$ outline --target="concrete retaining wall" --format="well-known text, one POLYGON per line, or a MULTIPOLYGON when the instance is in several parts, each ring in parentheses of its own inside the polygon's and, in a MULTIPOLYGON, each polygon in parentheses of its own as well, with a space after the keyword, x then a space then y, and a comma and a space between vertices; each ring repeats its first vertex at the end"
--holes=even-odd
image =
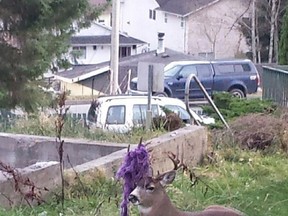
MULTIPOLYGON (((40 166, 25 167, 40 161, 58 161, 57 145, 54 138, 20 135, 6 134, 0 133, 0 160, 18 168, 27 167, 23 169, 19 169, 23 173, 23 177, 28 177, 34 182, 37 187, 47 187, 50 191, 59 186, 60 182, 59 164, 56 162, 53 164, 45 162, 40 166)), ((85 140, 69 139, 65 139, 64 150, 65 160, 67 153, 74 167, 65 170, 66 179, 69 184, 75 182, 76 173, 92 179, 97 175, 103 175, 109 178, 114 177, 116 172, 119 168, 127 152, 128 144, 96 143, 85 140)), ((168 157, 168 152, 174 152, 188 167, 193 167, 203 159, 207 149, 207 132, 205 127, 193 126, 189 126, 150 140, 145 142, 150 151, 151 161, 154 172, 163 172, 173 168, 173 164, 168 157)), ((9 200, 13 200, 13 206, 22 203, 23 199, 20 195, 14 192, 13 180, 8 180, 0 173, 0 205, 7 207, 10 205, 9 200)), ((131 150, 137 147, 137 145, 130 145, 131 150)))
MULTIPOLYGON (((41 197, 45 197, 45 195, 50 192, 44 189, 45 186, 48 190, 52 190, 60 186, 61 180, 60 176, 59 163, 57 162, 41 162, 30 166, 23 169, 18 169, 18 171, 21 176, 20 178, 25 181, 27 178, 34 183, 36 187, 40 189, 40 190, 35 189, 35 192, 41 191, 41 197)), ((27 204, 23 197, 25 197, 19 191, 15 191, 15 182, 11 175, 4 175, 0 173, 0 206, 6 208, 12 207, 23 204, 27 204)), ((30 191, 31 187, 23 186, 23 181, 17 182, 20 189, 24 194, 30 191)), ((35 203, 35 199, 33 203, 29 198, 28 201, 31 201, 31 205, 35 203)))
MULTIPOLYGON (((0 133, 0 160, 14 167, 21 168, 25 167, 40 161, 59 161, 58 150, 59 143, 55 143, 55 138, 38 136, 25 135, 2 133, 0 133)), ((93 160, 97 159, 104 156, 127 147, 129 144, 120 144, 100 142, 91 141, 80 139, 73 139, 63 138, 65 142, 64 143, 64 164, 65 168, 71 167, 66 159, 68 154, 71 164, 74 166, 93 160)))
MULTIPOLYGON (((150 140, 144 143, 148 143, 148 149, 152 150, 151 154, 152 164, 153 170, 161 172, 166 171, 173 168, 173 164, 166 154, 169 152, 178 153, 179 160, 182 158, 184 163, 190 167, 194 166, 198 163, 202 161, 207 149, 207 132, 205 127, 194 126, 190 126, 178 130, 150 140)), ((108 155, 100 158, 74 167, 74 170, 70 169, 66 171, 67 180, 72 182, 75 178, 75 169, 76 172, 84 175, 84 177, 91 178, 95 177, 97 175, 103 175, 109 178, 114 177, 116 172, 120 166, 127 152, 127 149, 123 149, 108 155)), ((130 149, 134 149, 138 146, 136 145, 130 147, 130 149)))

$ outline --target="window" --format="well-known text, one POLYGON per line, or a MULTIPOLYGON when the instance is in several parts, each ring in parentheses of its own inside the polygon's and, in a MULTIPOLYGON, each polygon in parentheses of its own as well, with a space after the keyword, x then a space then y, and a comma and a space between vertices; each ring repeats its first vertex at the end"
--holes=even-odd
POLYGON ((250 72, 251 70, 251 68, 249 64, 233 63, 235 64, 231 63, 233 64, 229 63, 231 64, 220 64, 216 65, 215 70, 216 68, 216 72, 224 74, 222 73, 237 73, 250 72))
POLYGON ((242 64, 243 70, 246 72, 250 72, 251 70, 251 68, 249 64, 242 64))
POLYGON ((240 73, 244 72, 244 70, 241 64, 238 64, 234 65, 234 70, 236 73, 240 73))
POLYGON ((189 66, 184 66, 180 72, 179 75, 183 77, 184 78, 188 77, 191 73, 192 74, 197 75, 196 65, 187 65, 189 66))
POLYGON ((76 59, 86 59, 86 47, 84 46, 76 46, 72 48, 73 50, 73 54, 71 55, 75 56, 76 59))
POLYGON ((165 13, 164 18, 164 22, 167 23, 168 21, 168 17, 167 13, 165 13))
POLYGON ((125 112, 125 106, 110 106, 108 110, 106 122, 106 124, 125 124, 125 117, 126 119, 125 112))
POLYGON ((183 120, 188 120, 190 119, 190 115, 189 114, 186 110, 179 106, 175 105, 165 105, 164 107, 179 115, 179 117, 183 120))
POLYGON ((155 10, 151 10, 150 8, 149 13, 149 18, 155 20, 156 20, 156 11, 155 10))
POLYGON ((205 64, 201 65, 196 65, 197 71, 199 77, 210 77, 212 73, 211 67, 209 63, 209 66, 208 64, 205 64))
POLYGON ((233 64, 218 64, 217 66, 216 64, 216 69, 218 73, 223 73, 221 74, 226 73, 234 73, 234 68, 233 64))
POLYGON ((181 17, 181 21, 180 26, 183 27, 184 27, 184 17, 181 17))
POLYGON ((127 56, 131 56, 131 47, 120 47, 119 50, 119 58, 126 57, 127 56))
MULTIPOLYGON (((133 123, 136 124, 144 124, 146 119, 147 105, 134 105, 133 108, 133 123)), ((151 106, 152 110, 152 116, 153 118, 159 115, 158 111, 158 107, 157 105, 153 105, 151 106)))
POLYGON ((198 56, 204 59, 210 60, 215 59, 215 55, 214 52, 202 52, 198 53, 198 56))
POLYGON ((181 68, 182 66, 177 65, 165 71, 164 74, 165 77, 172 77, 176 75, 181 68))
POLYGON ((234 67, 235 72, 237 73, 250 72, 251 70, 251 68, 249 64, 235 64, 234 67))

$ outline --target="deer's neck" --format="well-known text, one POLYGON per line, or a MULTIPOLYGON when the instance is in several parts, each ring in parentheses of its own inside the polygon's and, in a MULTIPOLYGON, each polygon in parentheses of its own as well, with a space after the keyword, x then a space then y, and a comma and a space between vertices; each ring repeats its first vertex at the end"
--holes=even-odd
POLYGON ((166 193, 165 194, 162 199, 157 202, 157 204, 150 207, 147 207, 139 206, 140 215, 143 216, 180 216, 182 215, 181 212, 174 207, 166 193))

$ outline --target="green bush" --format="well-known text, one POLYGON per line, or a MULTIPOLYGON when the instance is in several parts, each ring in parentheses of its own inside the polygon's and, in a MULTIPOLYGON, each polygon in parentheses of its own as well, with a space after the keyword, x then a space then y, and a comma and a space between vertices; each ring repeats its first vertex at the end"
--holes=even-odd
MULTIPOLYGON (((219 93, 216 93, 213 100, 215 104, 226 121, 234 120, 237 116, 238 117, 246 115, 250 113, 271 113, 275 112, 277 106, 272 102, 267 100, 262 100, 258 98, 248 99, 242 99, 234 97, 231 94, 223 92, 219 93)), ((203 108, 203 112, 212 117, 216 119, 216 128, 221 127, 222 124, 219 124, 220 120, 220 119, 211 106, 207 105, 202 107, 203 108)))

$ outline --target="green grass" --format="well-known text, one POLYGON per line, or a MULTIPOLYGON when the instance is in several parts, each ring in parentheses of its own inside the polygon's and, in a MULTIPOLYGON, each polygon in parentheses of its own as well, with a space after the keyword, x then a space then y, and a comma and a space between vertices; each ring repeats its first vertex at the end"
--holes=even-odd
MULTIPOLYGON (((108 142, 124 143, 128 143, 132 144, 139 143, 141 136, 145 140, 151 139, 160 135, 161 135, 167 132, 163 128, 156 130, 148 131, 143 128, 135 128, 128 132, 123 134, 119 133, 107 132, 100 129, 89 129, 83 126, 83 122, 71 118, 67 118, 62 131, 62 137, 67 138, 83 138, 91 140, 103 141, 108 142)), ((28 119, 22 118, 15 120, 15 123, 9 127, 5 128, 0 126, 0 131, 10 133, 35 135, 55 137, 56 134, 55 129, 55 118, 42 115, 31 115, 28 119)))
MULTIPOLYGON (((197 177, 191 182, 187 175, 180 172, 172 186, 167 188, 169 195, 178 208, 185 210, 200 210, 211 204, 221 204, 239 209, 250 216, 276 216, 283 216, 287 215, 288 209, 288 162, 287 155, 279 153, 271 155, 264 155, 258 152, 249 152, 236 149, 228 149, 216 151, 215 162, 197 167, 193 168, 193 171, 197 177)), ((121 199, 121 185, 111 180, 107 180, 100 178, 91 183, 87 183, 83 186, 79 185, 66 189, 65 215, 73 216, 78 215, 84 216, 97 215, 118 216, 121 199)), ((48 216, 58 215, 61 210, 61 205, 55 195, 47 203, 32 209, 27 207, 17 208, 8 211, 0 210, 0 216, 34 216, 46 210, 48 216)), ((132 211, 130 215, 138 215, 136 207, 131 207, 132 211)))

